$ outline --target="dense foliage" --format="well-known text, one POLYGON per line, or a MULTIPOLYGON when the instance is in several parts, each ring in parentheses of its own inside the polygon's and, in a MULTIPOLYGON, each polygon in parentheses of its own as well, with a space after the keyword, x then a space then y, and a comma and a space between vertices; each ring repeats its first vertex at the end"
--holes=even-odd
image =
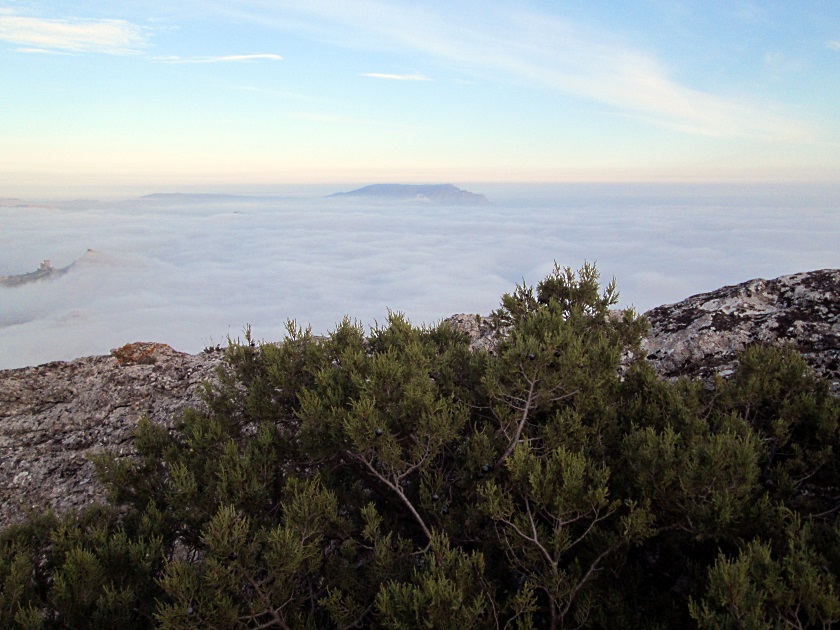
POLYGON ((291 324, 283 344, 231 343, 221 384, 207 389, 208 412, 188 411, 171 431, 143 421, 136 432, 137 458, 99 457, 96 468, 111 490, 111 504, 64 518, 40 517, 0 532, 0 627, 332 628, 387 627, 801 628, 829 626, 840 619, 837 578, 840 573, 840 471, 837 460, 840 403, 792 351, 763 347, 749 348, 733 378, 712 383, 662 382, 639 356, 646 323, 632 312, 610 312, 617 299, 613 284, 602 291, 595 268, 585 265, 578 273, 558 268, 535 288, 519 286, 491 317, 501 339, 493 353, 470 351, 466 336, 447 325, 416 329, 397 313, 368 333, 347 319, 326 339, 291 324))

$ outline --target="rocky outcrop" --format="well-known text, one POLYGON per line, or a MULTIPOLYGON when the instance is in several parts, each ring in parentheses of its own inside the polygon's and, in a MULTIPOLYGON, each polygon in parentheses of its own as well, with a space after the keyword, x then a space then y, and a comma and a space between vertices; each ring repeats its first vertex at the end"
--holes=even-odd
MULTIPOLYGON (((141 416, 148 415, 152 421, 169 426, 185 407, 202 407, 202 382, 214 379, 224 353, 206 352, 196 356, 180 353, 163 344, 136 343, 114 350, 111 356, 92 357, 0 372, 0 526, 21 518, 28 510, 51 508, 59 513, 104 498, 104 491, 95 481, 88 455, 106 449, 126 455, 132 453, 131 438, 141 416)), ((642 344, 647 357, 665 379, 682 375, 705 378, 715 373, 729 374, 737 365, 737 354, 751 343, 788 343, 798 349, 812 368, 832 382, 834 391, 840 396, 840 270, 823 270, 768 280, 755 280, 691 297, 679 303, 659 307, 648 312, 652 332, 642 344)), ((446 320, 470 336, 472 349, 492 352, 499 340, 487 317, 461 314, 446 320)))
POLYGON ((470 349, 474 351, 485 351, 493 353, 500 337, 499 333, 492 327, 490 317, 473 314, 456 314, 445 319, 444 321, 463 333, 467 334, 470 340, 470 349))
POLYGON ((646 313, 651 325, 651 333, 642 345, 647 357, 663 377, 687 376, 707 378, 716 373, 726 376, 737 368, 737 354, 753 343, 787 344, 797 349, 815 373, 831 381, 833 392, 840 394, 840 269, 795 274, 770 280, 758 279, 693 296, 679 303, 657 307, 646 313))
POLYGON ((49 260, 44 260, 40 265, 38 269, 28 273, 13 275, 0 275, 0 287, 12 288, 43 280, 50 279, 60 276, 66 273, 69 268, 63 268, 59 269, 52 266, 49 260))
POLYGON ((54 267, 49 259, 44 260, 40 265, 38 269, 28 273, 12 275, 0 275, 0 288, 13 288, 44 280, 51 280, 63 276, 78 266, 100 262, 102 259, 102 254, 89 248, 84 255, 67 266, 59 268, 54 267))
POLYGON ((48 508, 60 513, 104 498, 104 489, 94 481, 93 467, 87 455, 107 449, 123 454, 130 453, 132 435, 141 417, 146 415, 155 422, 168 426, 185 407, 202 407, 202 383, 215 378, 216 368, 221 362, 221 352, 194 356, 177 352, 165 344, 137 343, 115 350, 112 356, 98 356, 0 372, 0 526, 18 519, 29 510, 41 511, 48 508))

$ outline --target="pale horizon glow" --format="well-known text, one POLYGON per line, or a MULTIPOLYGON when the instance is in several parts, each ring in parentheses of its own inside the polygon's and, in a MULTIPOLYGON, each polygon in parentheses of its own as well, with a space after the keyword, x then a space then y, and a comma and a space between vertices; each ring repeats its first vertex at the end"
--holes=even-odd
POLYGON ((566 181, 834 181, 840 180, 840 123, 835 95, 840 92, 840 6, 815 0, 770 5, 728 0, 617 4, 600 0, 588 3, 473 1, 412 3, 405 0, 293 0, 281 3, 251 0, 160 2, 86 0, 64 3, 0 0, 0 80, 4 86, 0 127, 0 195, 9 196, 37 181, 41 186, 91 185, 250 184, 403 181, 561 182, 566 181))

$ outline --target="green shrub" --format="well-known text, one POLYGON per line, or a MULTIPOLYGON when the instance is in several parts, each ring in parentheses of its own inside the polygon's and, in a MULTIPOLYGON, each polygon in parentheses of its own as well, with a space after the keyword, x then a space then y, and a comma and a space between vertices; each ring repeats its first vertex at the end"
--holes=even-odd
POLYGON ((137 458, 99 457, 95 462, 113 506, 66 517, 35 519, 0 533, 0 627, 322 628, 571 627, 629 628, 826 626, 840 619, 836 580, 840 567, 838 449, 839 404, 792 351, 758 347, 748 350, 735 377, 711 385, 661 382, 642 359, 620 368, 621 356, 637 356, 647 323, 631 311, 611 313, 617 297, 613 283, 601 291, 596 269, 588 264, 576 273, 559 267, 534 288, 520 285, 491 317, 500 340, 493 353, 470 351, 467 336, 445 324, 418 329, 397 313, 369 332, 347 318, 325 339, 290 322, 288 339, 279 344, 231 343, 218 385, 206 388, 207 412, 185 412, 171 432, 143 420, 136 431, 137 458))

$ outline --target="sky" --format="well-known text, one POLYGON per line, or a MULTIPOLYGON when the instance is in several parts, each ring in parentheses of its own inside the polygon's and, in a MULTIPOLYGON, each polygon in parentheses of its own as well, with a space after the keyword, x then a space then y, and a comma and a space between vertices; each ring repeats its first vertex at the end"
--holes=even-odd
POLYGON ((836 0, 636 0, 629 2, 598 0, 457 0, 413 2, 374 0, 178 0, 0 1, 0 198, 49 187, 124 185, 205 186, 343 182, 788 181, 838 181, 840 174, 840 7, 836 0))

